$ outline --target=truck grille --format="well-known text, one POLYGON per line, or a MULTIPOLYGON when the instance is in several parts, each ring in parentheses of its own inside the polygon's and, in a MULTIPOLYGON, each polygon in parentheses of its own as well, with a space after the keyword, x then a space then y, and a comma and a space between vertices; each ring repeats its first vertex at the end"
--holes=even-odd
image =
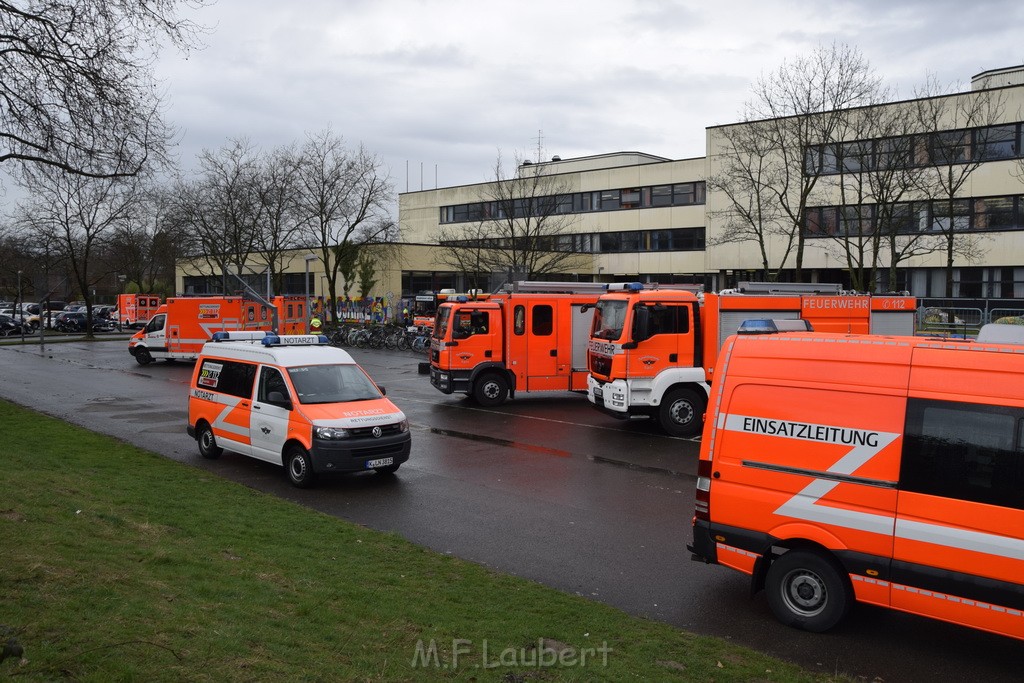
POLYGON ((611 367, 611 357, 589 353, 589 366, 592 373, 607 376, 609 375, 611 367))

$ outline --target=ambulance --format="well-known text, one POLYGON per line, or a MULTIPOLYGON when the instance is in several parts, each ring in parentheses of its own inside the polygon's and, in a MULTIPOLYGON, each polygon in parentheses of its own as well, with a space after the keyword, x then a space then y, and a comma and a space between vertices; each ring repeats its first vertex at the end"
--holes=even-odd
POLYGON ((700 286, 623 283, 612 284, 597 303, 587 361, 590 376, 587 385, 588 399, 595 408, 618 419, 650 418, 671 436, 690 437, 700 434, 718 352, 724 341, 748 319, 805 320, 815 332, 914 334, 917 302, 913 296, 850 294, 834 283, 771 283, 741 282, 738 288, 715 293, 702 293, 700 286))
POLYGON ((116 307, 117 312, 115 321, 124 327, 133 328, 143 327, 157 311, 161 304, 160 298, 156 295, 131 293, 133 294, 119 294, 117 298, 116 307))
POLYGON ((172 297, 159 307, 147 324, 129 340, 129 352, 140 365, 146 365, 156 360, 196 360, 204 345, 217 331, 234 330, 261 330, 270 331, 273 327, 273 308, 238 296, 211 296, 207 297, 172 297))
POLYGON ((700 452, 690 550, 695 560, 722 565, 749 575, 753 591, 765 590, 770 609, 783 624, 814 632, 826 631, 839 623, 857 601, 1024 639, 1024 392, 1024 346, 1020 334, 1008 335, 1005 325, 984 327, 977 341, 913 337, 788 332, 730 337, 719 356, 700 452))
POLYGON ((189 393, 187 434, 196 439, 201 457, 217 459, 224 449, 283 466, 292 485, 307 489, 321 474, 369 471, 392 474, 410 457, 411 439, 408 420, 346 351, 330 346, 326 337, 319 335, 284 335, 255 331, 216 332, 211 341, 205 344, 193 372, 189 393))

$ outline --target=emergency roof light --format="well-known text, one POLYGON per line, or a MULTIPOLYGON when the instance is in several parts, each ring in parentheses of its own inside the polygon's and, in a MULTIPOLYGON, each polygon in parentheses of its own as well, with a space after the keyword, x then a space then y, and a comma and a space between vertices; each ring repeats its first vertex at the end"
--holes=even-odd
POLYGON ((270 333, 266 331, 254 331, 233 330, 229 331, 222 331, 213 333, 212 337, 212 341, 216 342, 227 341, 255 341, 263 339, 270 333))

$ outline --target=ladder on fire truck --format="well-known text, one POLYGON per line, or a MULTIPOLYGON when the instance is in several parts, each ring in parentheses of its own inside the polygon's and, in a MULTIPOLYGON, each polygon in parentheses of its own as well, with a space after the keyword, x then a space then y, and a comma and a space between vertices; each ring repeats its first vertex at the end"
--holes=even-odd
POLYGON ((528 293, 599 294, 612 291, 633 291, 667 289, 690 291, 696 293, 703 293, 703 285, 695 284, 667 284, 634 282, 622 283, 557 282, 543 281, 517 281, 511 285, 511 289, 506 285, 506 291, 528 293))

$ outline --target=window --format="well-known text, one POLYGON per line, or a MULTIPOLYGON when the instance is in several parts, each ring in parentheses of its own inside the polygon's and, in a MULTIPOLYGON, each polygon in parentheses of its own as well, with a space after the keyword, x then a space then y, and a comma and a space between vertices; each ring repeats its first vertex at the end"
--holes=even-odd
POLYGON ((1024 429, 1024 410, 1006 407, 916 399, 908 399, 900 488, 908 491, 1024 510, 1024 481, 1022 463, 1021 442, 1024 429))
POLYGON ((649 331, 652 336, 660 334, 686 334, 689 330, 688 306, 673 306, 655 305, 647 307, 650 313, 649 320, 649 331))
POLYGON ((520 336, 525 333, 525 307, 522 305, 517 305, 514 309, 513 331, 515 335, 520 336))
POLYGON ((599 251, 604 253, 620 251, 621 245, 621 233, 615 232, 610 233, 599 233, 599 251))
POLYGON ((857 173, 870 169, 870 159, 871 141, 856 141, 843 143, 840 147, 842 160, 842 171, 848 173, 857 173))
POLYGON ((1018 126, 1014 124, 1000 126, 995 126, 978 129, 974 132, 976 159, 985 161, 1015 158, 1018 154, 1019 147, 1018 140, 1018 126))
POLYGON ((253 364, 234 361, 205 359, 197 377, 196 387, 211 390, 243 398, 251 398, 257 366, 253 364))
POLYGON ((651 206, 669 206, 672 202, 672 185, 660 185, 651 188, 651 206))
POLYGON ((942 165, 965 163, 970 157, 970 144, 971 138, 970 131, 943 131, 945 132, 934 133, 929 136, 929 159, 931 164, 942 165))
POLYGON ((553 308, 549 305, 535 305, 531 312, 531 324, 532 334, 536 336, 550 336, 553 332, 553 308))
POLYGON ((620 208, 620 192, 617 190, 608 190, 600 193, 600 210, 612 210, 620 208))
POLYGON ((978 230, 1009 230, 1018 228, 1019 224, 1017 220, 1015 206, 1017 197, 989 197, 974 199, 974 228, 978 230))
POLYGON ((937 201, 932 203, 932 212, 933 218, 930 230, 939 232, 962 231, 969 229, 971 215, 970 200, 956 200, 952 201, 937 201))
POLYGON ((273 392, 279 392, 286 402, 289 398, 289 393, 287 385, 282 375, 278 369, 272 367, 264 366, 261 371, 260 380, 258 388, 258 401, 266 403, 278 403, 283 399, 276 397, 277 401, 272 401, 270 395, 273 392))
POLYGON ((632 189, 622 190, 620 197, 621 208, 639 208, 640 205, 641 193, 640 187, 632 189))

